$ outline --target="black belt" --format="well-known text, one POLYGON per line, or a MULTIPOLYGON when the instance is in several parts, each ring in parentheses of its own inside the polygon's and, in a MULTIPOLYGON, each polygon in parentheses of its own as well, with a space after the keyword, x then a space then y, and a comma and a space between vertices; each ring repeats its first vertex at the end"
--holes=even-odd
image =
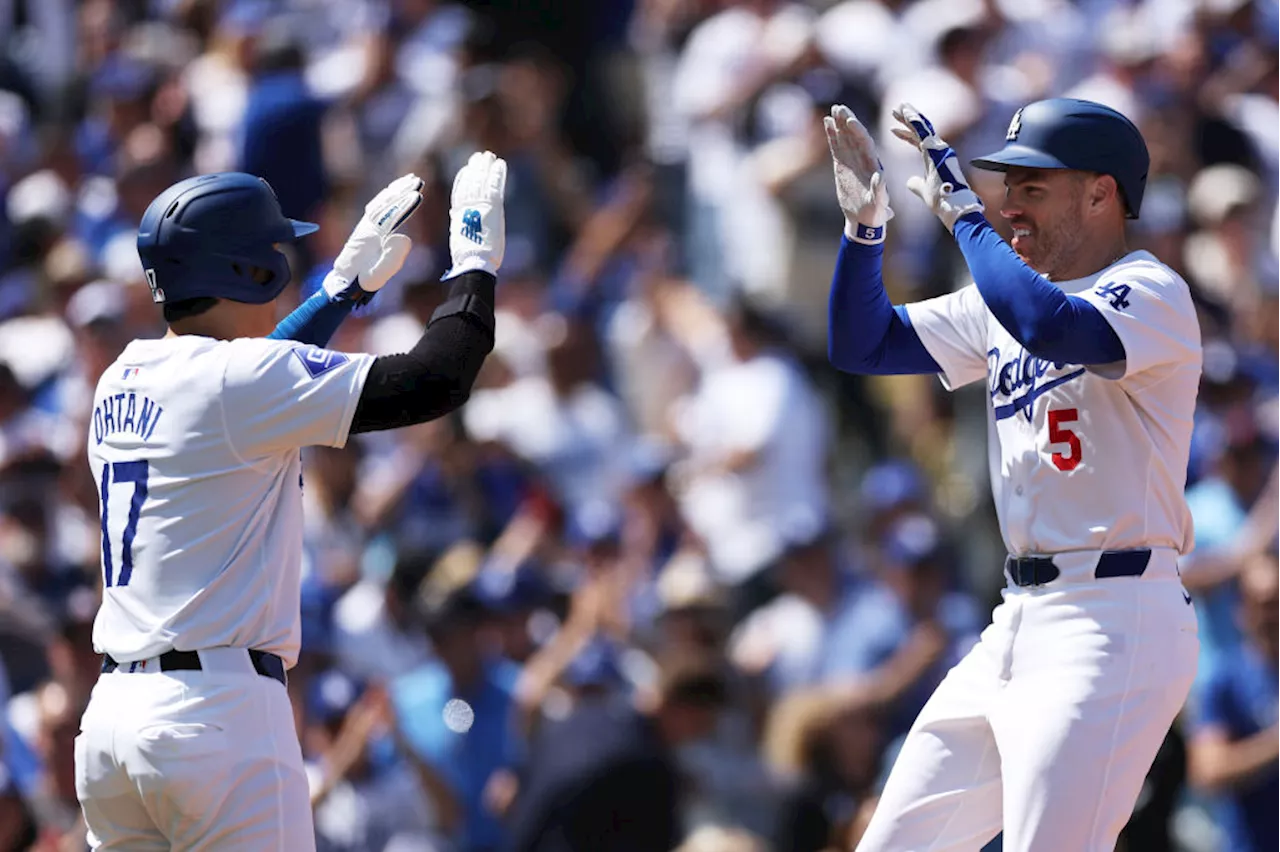
MULTIPOLYGON (((1060 573, 1051 556, 1033 556, 1017 557, 1008 555, 1005 562, 1005 570, 1012 583, 1021 587, 1042 585, 1057 579, 1060 573)), ((1101 579, 1117 577, 1140 576, 1145 572, 1151 557, 1151 549, 1133 549, 1135 550, 1104 551, 1099 558, 1095 570, 1095 578, 1101 579)))
MULTIPOLYGON (((281 658, 273 653, 254 650, 247 650, 254 669, 259 675, 271 678, 287 686, 287 678, 284 664, 281 658)), ((197 652, 172 650, 159 655, 160 671, 202 670, 203 666, 197 652)), ((103 673, 113 672, 123 667, 109 655, 104 655, 101 669, 103 673)), ((131 664, 125 664, 128 671, 133 671, 131 664)))

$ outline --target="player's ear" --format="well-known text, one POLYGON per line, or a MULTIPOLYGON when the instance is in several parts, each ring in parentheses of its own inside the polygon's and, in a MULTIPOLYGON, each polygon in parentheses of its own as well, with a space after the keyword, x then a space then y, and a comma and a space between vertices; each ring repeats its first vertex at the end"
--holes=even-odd
POLYGON ((1123 208, 1123 201, 1120 196, 1118 185, 1114 177, 1104 174, 1097 174, 1092 176, 1087 187, 1087 194, 1090 211, 1096 213, 1105 212, 1113 203, 1123 208))

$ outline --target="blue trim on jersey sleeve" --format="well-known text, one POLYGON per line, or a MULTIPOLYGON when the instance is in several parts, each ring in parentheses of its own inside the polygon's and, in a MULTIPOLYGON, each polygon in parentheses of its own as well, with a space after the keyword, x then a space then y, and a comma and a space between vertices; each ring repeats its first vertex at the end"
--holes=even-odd
POLYGON ((1066 294, 1024 263, 1007 243, 995 232, 982 214, 975 212, 962 217, 955 224, 954 235, 985 303, 997 320, 1028 352, 1047 361, 1088 365, 1106 364, 1126 360, 1124 346, 1117 333, 1098 308, 1084 299, 1066 294))
POLYGON ((280 340, 290 340, 322 347, 326 345, 341 324, 357 306, 357 302, 345 298, 332 299, 321 288, 281 321, 268 338, 280 340))
POLYGON ((942 372, 941 368, 929 353, 911 325, 905 308, 893 306, 884 290, 881 268, 884 244, 859 244, 842 235, 829 298, 828 353, 829 361, 841 371, 865 374, 925 374, 942 372))

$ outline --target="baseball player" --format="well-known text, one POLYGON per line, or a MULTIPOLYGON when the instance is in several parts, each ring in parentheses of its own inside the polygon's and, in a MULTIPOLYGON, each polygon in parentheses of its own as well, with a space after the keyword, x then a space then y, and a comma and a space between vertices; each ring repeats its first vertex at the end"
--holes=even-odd
POLYGON ((317 230, 315 225, 285 218, 270 187, 261 179, 237 173, 196 177, 176 184, 154 200, 139 225, 138 252, 170 330, 163 339, 133 341, 98 382, 88 443, 89 462, 100 487, 104 593, 92 638, 104 661, 75 745, 77 790, 94 849, 306 850, 315 848, 308 788, 285 679, 298 654, 302 516, 300 448, 309 445, 343 446, 351 434, 430 421, 462 405, 493 341, 495 278, 504 253, 505 162, 486 152, 472 156, 453 184, 451 213, 449 295, 410 352, 384 357, 336 352, 279 337, 326 338, 352 302, 362 301, 398 271, 410 248, 409 237, 392 232, 420 203, 422 182, 410 175, 392 184, 370 204, 319 293, 274 330, 275 300, 291 277, 286 258, 275 247, 317 230))
POLYGON ((1053 99, 1029 104, 1013 115, 1003 150, 971 162, 979 168, 1004 172, 1005 196, 999 212, 1013 227, 1012 247, 994 232, 953 151, 909 104, 897 108, 895 134, 921 150, 925 172, 907 183, 953 233, 975 283, 937 299, 894 307, 881 281, 882 242, 892 213, 873 142, 849 109, 838 105, 825 120, 839 200, 848 220, 830 295, 829 359, 846 372, 939 375, 949 390, 984 379, 989 393, 989 454, 994 500, 1007 550, 1003 599, 977 645, 947 674, 908 732, 859 849, 874 852, 977 850, 1003 829, 1005 852, 1112 850, 1163 738, 1187 696, 1196 668, 1198 642, 1196 618, 1178 574, 1177 559, 1194 541, 1183 490, 1201 363, 1198 323, 1186 282, 1153 255, 1126 246, 1125 220, 1139 215, 1149 159, 1136 126, 1114 110, 1083 100, 1053 99))

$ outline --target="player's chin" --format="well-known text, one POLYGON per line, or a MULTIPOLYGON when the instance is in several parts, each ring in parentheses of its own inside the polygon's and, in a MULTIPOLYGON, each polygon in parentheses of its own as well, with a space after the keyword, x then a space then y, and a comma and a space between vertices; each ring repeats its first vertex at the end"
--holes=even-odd
POLYGON ((1010 244, 1017 256, 1029 265, 1034 267, 1034 263, 1036 256, 1034 237, 1017 235, 1013 237, 1010 244))

